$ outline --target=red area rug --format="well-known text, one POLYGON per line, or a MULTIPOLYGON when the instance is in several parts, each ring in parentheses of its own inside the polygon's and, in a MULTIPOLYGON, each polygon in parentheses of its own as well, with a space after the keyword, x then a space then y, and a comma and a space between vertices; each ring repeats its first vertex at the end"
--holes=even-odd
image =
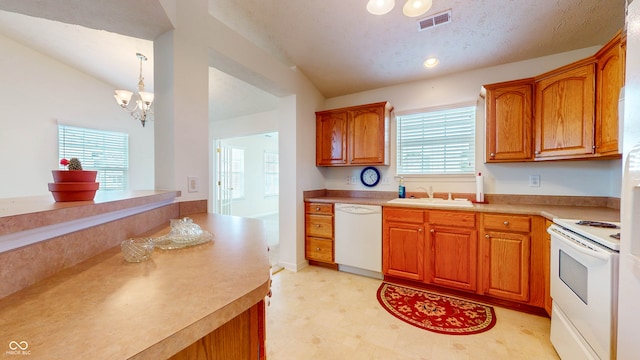
POLYGON ((495 313, 492 307, 470 301, 398 285, 383 282, 378 290, 377 297, 381 305, 392 315, 410 324, 423 329, 438 333, 453 335, 464 335, 475 334, 489 330, 495 325, 496 321, 495 313))

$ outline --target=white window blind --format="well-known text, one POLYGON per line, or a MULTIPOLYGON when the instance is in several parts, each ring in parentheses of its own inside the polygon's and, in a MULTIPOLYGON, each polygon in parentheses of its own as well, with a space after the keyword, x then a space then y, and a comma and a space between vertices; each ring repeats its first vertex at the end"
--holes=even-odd
POLYGON ((475 169, 475 106, 460 107, 397 116, 397 175, 426 174, 473 174, 475 169))
POLYGON ((279 156, 277 152, 268 151, 264 151, 264 196, 277 196, 279 193, 279 156))
POLYGON ((97 180, 100 184, 100 190, 125 190, 128 186, 128 155, 129 151, 128 142, 128 134, 62 125, 58 125, 59 158, 71 159, 75 157, 80 160, 84 170, 98 170, 97 180))

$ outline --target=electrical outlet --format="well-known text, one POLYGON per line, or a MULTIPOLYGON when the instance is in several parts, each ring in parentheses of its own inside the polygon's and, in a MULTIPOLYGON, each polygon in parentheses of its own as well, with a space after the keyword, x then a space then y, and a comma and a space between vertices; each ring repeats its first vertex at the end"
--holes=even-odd
POLYGON ((355 185, 356 183, 356 178, 355 176, 351 176, 350 179, 351 183, 350 181, 350 184, 355 185))
POLYGON ((351 178, 350 176, 346 176, 345 183, 346 184, 348 185, 351 184, 351 178))
POLYGON ((529 180, 529 186, 532 187, 540 187, 540 175, 530 175, 529 180))

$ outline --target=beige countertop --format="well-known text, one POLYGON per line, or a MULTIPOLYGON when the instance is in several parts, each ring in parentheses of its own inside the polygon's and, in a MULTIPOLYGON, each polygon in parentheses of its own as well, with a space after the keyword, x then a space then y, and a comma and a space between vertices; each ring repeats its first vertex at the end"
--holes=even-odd
MULTIPOLYGON (((197 214, 190 217, 204 229, 216 234, 214 242, 177 250, 155 250, 150 260, 140 263, 125 263, 118 246, 0 300, 0 353, 6 358, 16 358, 8 347, 11 342, 28 344, 29 359, 161 359, 169 357, 211 332, 263 299, 269 291, 270 275, 266 241, 262 221, 212 214, 197 214)), ((144 235, 156 237, 168 233, 169 223, 144 235)))
POLYGON ((304 198, 308 202, 343 203, 370 205, 378 205, 388 207, 418 208, 466 211, 500 213, 531 215, 537 215, 542 216, 550 220, 554 218, 562 218, 607 221, 620 221, 620 210, 602 206, 548 205, 550 204, 517 204, 495 203, 484 204, 474 203, 472 207, 430 206, 403 204, 390 204, 386 202, 392 198, 334 196, 319 196, 304 198))
POLYGON ((164 201, 173 202, 176 197, 181 195, 179 191, 140 190, 136 191, 113 191, 97 192, 93 201, 55 202, 51 195, 15 198, 6 198, 0 199, 0 236, 18 232, 56 224, 73 219, 83 218, 107 213, 137 206, 143 206, 164 201))

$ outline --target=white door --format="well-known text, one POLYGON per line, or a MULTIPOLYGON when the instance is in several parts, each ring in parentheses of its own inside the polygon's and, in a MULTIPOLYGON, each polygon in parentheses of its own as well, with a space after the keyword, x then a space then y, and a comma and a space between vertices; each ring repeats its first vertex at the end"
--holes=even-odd
POLYGON ((231 152, 229 148, 223 147, 219 140, 216 147, 217 157, 217 176, 218 178, 216 182, 216 212, 220 214, 231 215, 232 211, 232 194, 231 159, 231 152))

